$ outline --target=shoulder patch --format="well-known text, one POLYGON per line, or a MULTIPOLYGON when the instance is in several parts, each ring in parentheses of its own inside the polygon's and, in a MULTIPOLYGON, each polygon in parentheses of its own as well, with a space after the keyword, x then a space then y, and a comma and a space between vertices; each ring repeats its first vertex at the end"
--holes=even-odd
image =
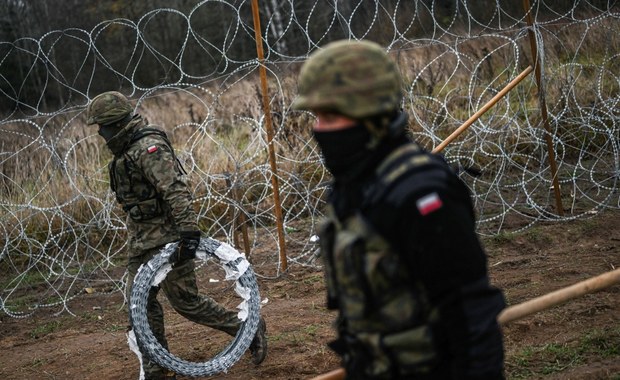
POLYGON ((148 153, 153 153, 157 151, 158 150, 158 146, 154 145, 152 145, 148 147, 147 150, 148 153))
POLYGON ((441 208, 443 204, 440 198, 436 192, 427 195, 421 198, 416 201, 416 205, 421 215, 424 216, 433 212, 441 208))

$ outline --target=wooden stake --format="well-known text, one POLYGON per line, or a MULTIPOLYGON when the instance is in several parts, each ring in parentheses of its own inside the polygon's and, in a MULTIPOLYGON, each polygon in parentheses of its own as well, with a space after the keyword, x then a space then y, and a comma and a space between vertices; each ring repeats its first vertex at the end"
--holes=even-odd
POLYGON ((543 126, 545 130, 545 137, 548 153, 548 157, 556 203, 556 209, 560 217, 564 215, 559 184, 557 166, 553 147, 552 134, 549 124, 548 117, 548 113, 542 80, 541 65, 538 53, 536 38, 533 28, 533 21, 530 9, 530 4, 529 0, 523 0, 523 4, 526 15, 526 19, 528 26, 528 35, 532 57, 535 67, 535 76, 538 89, 538 96, 543 126))
POLYGON ((281 269, 283 272, 287 271, 287 262, 281 206, 279 193, 278 174, 275 153, 273 143, 274 131, 273 133, 271 114, 269 103, 267 82, 266 77, 266 70, 264 64, 263 45, 258 4, 258 0, 252 0, 252 9, 254 25, 257 54, 260 65, 259 69, 262 91, 262 100, 265 117, 265 123, 268 141, 268 149, 270 165, 272 173, 271 180, 273 193, 275 214, 277 226, 281 269))
POLYGON ((225 180, 227 187, 231 189, 231 194, 234 202, 240 205, 239 207, 231 206, 231 219, 234 243, 236 248, 240 248, 241 246, 239 240, 239 228, 241 229, 244 251, 246 258, 250 261, 250 253, 249 237, 245 214, 245 213, 241 205, 242 200, 239 194, 239 186, 235 180, 234 184, 230 181, 230 176, 227 172, 225 180))

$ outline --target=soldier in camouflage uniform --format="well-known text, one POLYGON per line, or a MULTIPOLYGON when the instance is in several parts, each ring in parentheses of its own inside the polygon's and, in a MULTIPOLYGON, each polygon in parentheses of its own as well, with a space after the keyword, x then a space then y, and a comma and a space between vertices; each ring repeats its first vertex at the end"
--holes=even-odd
POLYGON ((321 252, 324 263, 328 308, 339 310, 336 325, 340 337, 329 345, 342 356, 348 379, 449 379, 488 380, 503 379, 503 349, 502 334, 496 318, 505 305, 503 294, 489 283, 486 256, 475 232, 475 217, 468 188, 439 155, 428 153, 406 135, 407 117, 401 110, 402 84, 397 66, 380 46, 372 42, 336 41, 311 55, 302 68, 299 77, 299 95, 293 105, 295 109, 311 110, 317 117, 313 130, 314 137, 322 152, 325 166, 334 175, 326 216, 319 229, 321 252))
MULTIPOLYGON (((161 286, 173 309, 191 321, 214 328, 235 336, 240 326, 236 313, 227 310, 210 298, 198 294, 193 260, 201 236, 185 173, 175 154, 172 146, 164 132, 151 126, 139 115, 133 113, 133 108, 125 96, 112 90, 96 96, 87 108, 87 125, 99 125, 98 131, 115 157, 109 164, 109 175, 111 187, 119 203, 127 214, 128 246, 128 277, 126 295, 128 300, 134 278, 140 266, 148 261, 168 243, 180 240, 179 249, 171 258, 174 267, 162 283, 149 294, 147 313, 150 326, 161 345, 167 348, 162 307, 156 297, 161 286)), ((254 363, 259 364, 264 360, 267 350, 264 321, 261 317, 258 331, 250 347, 254 363)), ((146 360, 144 367, 146 379, 173 379, 175 375, 160 367, 153 361, 146 360)))

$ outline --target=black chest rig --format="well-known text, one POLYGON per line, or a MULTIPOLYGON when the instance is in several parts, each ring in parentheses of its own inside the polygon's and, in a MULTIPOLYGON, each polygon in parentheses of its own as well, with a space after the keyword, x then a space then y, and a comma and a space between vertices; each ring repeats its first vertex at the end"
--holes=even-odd
POLYGON ((434 172, 440 173, 448 167, 440 158, 423 152, 414 144, 408 144, 400 147, 388 156, 378 168, 372 186, 364 193, 364 201, 359 211, 339 221, 331 207, 328 211, 326 220, 321 224, 319 233, 328 297, 328 307, 340 311, 339 346, 347 364, 347 371, 355 372, 355 378, 392 379, 426 373, 436 362, 436 353, 429 324, 437 319, 438 312, 430 306, 422 285, 412 277, 408 265, 402 256, 410 253, 398 252, 366 215, 367 210, 387 204, 395 206, 419 185, 410 181, 413 172, 440 168, 434 172), (346 356, 347 352, 355 355, 346 356))

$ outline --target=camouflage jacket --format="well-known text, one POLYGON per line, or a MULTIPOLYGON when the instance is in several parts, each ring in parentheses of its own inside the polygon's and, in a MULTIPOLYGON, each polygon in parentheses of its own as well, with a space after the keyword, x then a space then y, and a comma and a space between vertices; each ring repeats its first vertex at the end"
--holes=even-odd
POLYGON ((428 153, 403 138, 359 184, 334 187, 329 209, 319 231, 328 295, 328 307, 339 310, 339 339, 331 346, 343 356, 348 375, 356 379, 503 379, 503 344, 497 316, 505 306, 504 294, 489 283, 486 255, 475 233, 475 216, 468 189, 442 158, 428 153))
POLYGON ((114 155, 114 159, 109 164, 110 185, 119 203, 127 214, 127 224, 130 255, 137 255, 144 251, 179 239, 179 231, 198 231, 196 212, 192 206, 192 197, 188 187, 186 175, 167 138, 163 132, 151 127, 139 116, 135 116, 119 133, 106 143, 114 155))

